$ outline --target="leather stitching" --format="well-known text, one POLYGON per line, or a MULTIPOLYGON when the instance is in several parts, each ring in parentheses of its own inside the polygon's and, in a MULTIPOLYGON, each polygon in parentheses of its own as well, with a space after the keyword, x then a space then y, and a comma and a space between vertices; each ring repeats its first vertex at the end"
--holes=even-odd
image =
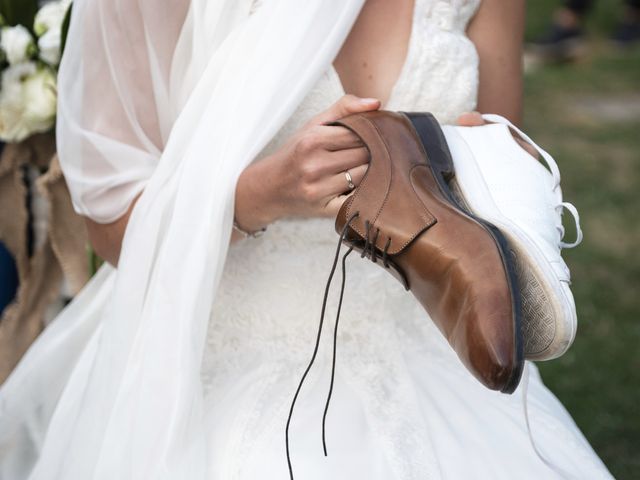
MULTIPOLYGON (((422 217, 424 226, 418 230, 406 241, 398 248, 389 250, 389 254, 393 255, 397 255, 422 233, 427 229, 437 223, 437 219, 431 213, 417 195, 414 189, 414 195, 424 210, 422 217)), ((389 163, 391 166, 389 147, 384 137, 377 126, 367 118, 362 116, 358 116, 356 121, 366 123, 368 127, 373 129, 380 140, 389 163)), ((389 183, 384 199, 380 207, 376 213, 371 224, 375 225, 381 213, 388 202, 389 194, 394 175, 394 169, 391 167, 389 183)), ((346 211, 346 218, 349 218, 352 213, 353 204, 360 194, 360 187, 365 186, 368 178, 369 171, 368 169, 358 189, 354 194, 346 211)), ((356 233, 362 237, 366 235, 357 225, 350 226, 356 233)), ((361 135, 351 127, 339 122, 343 126, 350 129, 362 139, 361 135)), ((420 140, 416 143, 421 148, 420 140)))
MULTIPOLYGON (((353 196, 353 199, 347 209, 346 218, 350 217, 352 213, 352 208, 353 204, 360 194, 361 188, 367 182, 369 175, 369 170, 368 168, 362 181, 353 196)), ((387 145, 382 138, 378 129, 376 129, 372 122, 362 116, 357 116, 357 121, 365 122, 368 126, 373 127, 376 133, 380 138, 384 147, 387 157, 390 158, 387 145)), ((375 217, 377 219, 381 210, 384 206, 388 197, 389 191, 389 187, 388 187, 381 207, 375 217)), ((351 228, 363 238, 366 234, 356 226, 351 225, 351 228)), ((341 124, 355 133, 362 139, 361 135, 352 128, 346 125, 341 124)))
MULTIPOLYGON (((412 188, 415 196, 419 203, 423 207, 425 214, 422 218, 425 223, 424 227, 420 229, 415 233, 398 249, 389 251, 390 254, 395 255, 399 253, 418 236, 427 229, 437 223, 437 220, 426 207, 416 193, 412 184, 412 188)), ((370 123, 373 128, 375 129, 383 144, 388 157, 390 158, 390 155, 387 144, 382 134, 375 124, 374 124, 365 118, 364 120, 370 123)), ((376 217, 372 223, 375 224, 388 199, 388 193, 376 217)), ((391 176, 390 185, 393 179, 393 167, 391 170, 391 176)), ((421 146, 421 143, 419 139, 414 139, 417 140, 417 144, 421 146)), ((425 153, 425 158, 429 158, 428 157, 425 153)), ((412 171, 414 167, 413 166, 409 173, 412 171)))

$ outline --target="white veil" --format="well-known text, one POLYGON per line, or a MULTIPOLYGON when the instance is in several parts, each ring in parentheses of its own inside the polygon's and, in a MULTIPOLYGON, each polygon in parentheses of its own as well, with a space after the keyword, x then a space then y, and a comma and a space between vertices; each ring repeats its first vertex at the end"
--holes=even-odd
POLYGON ((228 248, 237 176, 274 135, 336 55, 365 0, 164 0, 76 0, 68 43, 60 73, 58 137, 61 162, 78 212, 105 223, 121 215, 135 196, 144 189, 129 222, 117 271, 105 265, 67 309, 47 328, 0 390, 0 479, 205 479, 207 446, 203 430, 200 368, 207 322, 228 248))

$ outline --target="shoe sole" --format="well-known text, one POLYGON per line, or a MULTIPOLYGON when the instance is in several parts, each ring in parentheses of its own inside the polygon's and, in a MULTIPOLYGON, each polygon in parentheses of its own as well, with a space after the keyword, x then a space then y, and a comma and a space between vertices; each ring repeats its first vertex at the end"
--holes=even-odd
POLYGON ((455 174, 454 163, 445 138, 440 126, 436 119, 430 114, 401 112, 409 119, 426 153, 427 164, 431 170, 439 186, 441 192, 453 207, 464 214, 470 217, 483 227, 492 238, 499 252, 506 275, 511 297, 513 315, 512 319, 514 335, 514 357, 513 362, 515 366, 505 386, 501 389, 502 393, 513 393, 519 384, 524 366, 524 348, 522 324, 522 297, 517 276, 517 268, 511 248, 507 239, 497 227, 484 219, 467 210, 457 199, 449 184, 455 174))
MULTIPOLYGON (((565 353, 573 342, 577 329, 577 319, 573 297, 568 286, 559 280, 541 251, 526 233, 504 215, 496 205, 480 170, 475 164, 471 163, 463 168, 456 169, 456 176, 451 179, 451 187, 467 211, 485 219, 498 227, 508 239, 514 259, 519 286, 522 293, 524 349, 526 359, 538 361, 550 360, 559 357, 565 353), (482 205, 481 209, 472 205, 482 205), (463 174, 465 181, 460 181, 463 174), (465 186, 474 185, 471 189, 465 186)), ((466 145, 464 138, 460 136, 462 142, 466 145)))

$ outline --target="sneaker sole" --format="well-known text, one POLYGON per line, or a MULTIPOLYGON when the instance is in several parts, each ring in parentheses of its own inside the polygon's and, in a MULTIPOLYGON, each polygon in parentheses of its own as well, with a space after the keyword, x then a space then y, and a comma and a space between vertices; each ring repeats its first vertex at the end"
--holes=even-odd
MULTIPOLYGON (((542 361, 557 358, 566 352, 575 339, 577 327, 577 319, 573 297, 567 284, 558 279, 549 263, 531 238, 513 222, 503 215, 495 203, 481 172, 474 163, 468 165, 456 165, 456 175, 451 181, 451 187, 468 210, 497 226, 509 240, 519 285, 523 299, 523 327, 525 358, 529 360, 542 361), (481 209, 471 205, 482 205, 481 209)), ((473 154, 463 137, 459 136, 466 148, 473 154)))

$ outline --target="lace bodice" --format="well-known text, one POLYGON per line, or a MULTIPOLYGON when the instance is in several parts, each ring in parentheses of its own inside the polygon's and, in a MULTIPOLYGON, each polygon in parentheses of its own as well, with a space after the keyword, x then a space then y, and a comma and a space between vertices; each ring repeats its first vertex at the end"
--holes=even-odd
MULTIPOLYGON (((480 0, 416 0, 412 27, 406 59, 387 103, 383 108, 393 110, 431 111, 441 123, 452 123, 460 113, 473 110, 476 105, 478 85, 478 57, 474 45, 465 35, 466 26, 478 7, 480 0)), ((332 66, 325 73, 289 120, 262 153, 270 153, 276 149, 307 120, 333 103, 345 93, 336 70, 332 66)))

